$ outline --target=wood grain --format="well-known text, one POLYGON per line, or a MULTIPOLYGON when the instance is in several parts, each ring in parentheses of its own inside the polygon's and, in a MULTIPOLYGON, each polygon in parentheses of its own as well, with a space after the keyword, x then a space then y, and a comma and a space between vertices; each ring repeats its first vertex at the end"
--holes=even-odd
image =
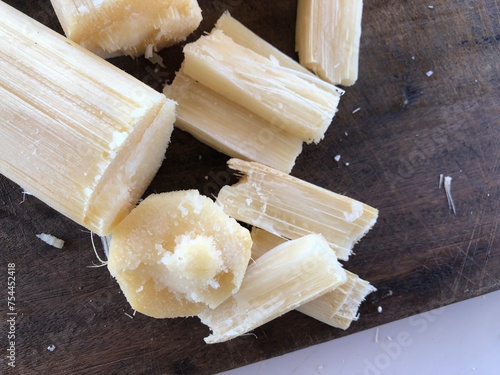
MULTIPOLYGON (((16 369, 8 368, 3 353, 0 362, 0 373, 35 374, 211 374, 316 344, 427 310, 500 289, 500 240, 498 232, 500 180, 499 166, 500 144, 500 23, 499 1, 491 0, 452 2, 435 0, 433 9, 415 1, 367 1, 364 12, 359 81, 342 97, 340 109, 322 144, 306 147, 291 174, 337 192, 344 193, 380 209, 380 219, 375 228, 355 247, 356 255, 345 266, 373 283, 378 289, 361 307, 361 319, 345 332, 327 326, 294 311, 254 331, 257 337, 245 336, 226 343, 208 346, 202 340, 210 332, 196 319, 154 320, 138 314, 132 320, 124 314, 133 314, 118 287, 105 268, 89 268, 95 261, 89 233, 29 195, 23 200, 22 189, 0 175, 0 266, 6 274, 7 263, 16 263, 17 352, 16 369), (437 188, 440 173, 453 176, 452 191, 458 214, 449 211, 444 191, 437 188), (67 241, 63 251, 48 247, 34 236, 46 231, 67 241), (339 164, 333 160, 336 154, 343 156, 339 164), (53 344, 57 348, 52 353, 46 348, 53 344), (377 312, 377 306, 383 306, 383 314, 377 312)), ((204 194, 215 194, 221 186, 233 180, 224 164, 228 158, 208 148, 177 129, 164 163, 147 193, 197 187, 204 194)), ((294 58, 295 1, 222 0, 200 1, 205 21, 189 41, 209 30, 225 9, 263 37, 294 58)), ((168 68, 155 72, 154 66, 144 59, 117 58, 112 62, 160 91, 165 79, 172 78, 182 59, 181 45, 161 52, 168 68)), ((9 0, 10 4, 60 32, 60 28, 48 0, 30 2, 9 0)), ((3 323, 6 314, 6 288, 2 287, 0 303, 3 323)), ((2 323, 0 336, 3 344, 7 326, 2 323)))

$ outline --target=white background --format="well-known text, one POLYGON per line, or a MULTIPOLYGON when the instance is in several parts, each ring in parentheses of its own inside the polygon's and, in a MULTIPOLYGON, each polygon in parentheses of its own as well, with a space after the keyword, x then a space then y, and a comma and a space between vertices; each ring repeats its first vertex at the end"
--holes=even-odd
POLYGON ((351 375, 359 374, 364 375, 425 375, 429 374, 448 375, 477 374, 500 375, 500 291, 489 294, 381 326, 275 358, 223 373, 225 375, 258 375, 262 374, 283 375, 315 375, 320 374, 351 375))

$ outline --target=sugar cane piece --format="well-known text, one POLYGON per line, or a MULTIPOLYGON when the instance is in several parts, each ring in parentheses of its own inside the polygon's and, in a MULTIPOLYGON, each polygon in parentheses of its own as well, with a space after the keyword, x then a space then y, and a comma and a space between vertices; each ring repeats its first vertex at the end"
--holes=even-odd
POLYGON ((182 41, 198 27, 202 19, 201 10, 196 0, 70 0, 50 0, 53 6, 63 29, 67 37, 86 48, 104 58, 122 55, 139 56, 145 54, 146 50, 154 48, 156 51, 182 41))
MULTIPOLYGON (((354 320, 355 322, 359 317, 358 312, 360 304, 363 302, 367 295, 376 290, 368 281, 362 279, 357 275, 346 270, 346 282, 330 292, 303 305, 296 308, 296 310, 303 313, 331 326, 346 330, 354 320)), ((255 260, 277 246, 287 241, 267 231, 254 227, 251 232, 252 240, 252 259, 255 260)))
POLYGON ((228 299, 215 309, 206 309, 198 315, 203 323, 210 327, 213 333, 204 340, 209 344, 226 341, 241 335, 307 302, 333 290, 346 281, 346 274, 325 240, 321 235, 312 234, 293 241, 289 241, 271 250, 249 265, 239 291, 228 299))
POLYGON ((308 143, 314 142, 318 143, 324 136, 336 112, 340 97, 343 91, 334 86, 322 81, 315 76, 282 66, 274 56, 264 56, 235 42, 220 29, 215 28, 211 33, 184 47, 185 59, 182 66, 183 72, 198 82, 246 108, 275 126, 308 143))
POLYGON ((158 318, 169 318, 196 315, 206 307, 215 308, 239 289, 250 257, 251 238, 248 230, 229 217, 210 198, 200 195, 196 189, 151 195, 139 204, 116 228, 113 232, 110 245, 108 267, 111 275, 115 277, 132 308, 146 315, 158 318))
POLYGON ((147 187, 163 161, 175 118, 175 103, 131 76, 4 3, 0 2, 0 99, 0 173, 66 216, 98 234, 105 235, 130 211, 147 187))
POLYGON ((270 123, 255 115, 245 108, 197 82, 184 74, 182 70, 177 73, 171 85, 165 86, 164 93, 170 98, 177 102, 177 112, 176 127, 188 132, 199 140, 221 152, 233 157, 257 161, 287 173, 291 171, 297 157, 302 150, 302 140, 274 127, 270 123))
POLYGON ((276 59, 282 67, 293 69, 301 73, 312 74, 311 72, 297 62, 257 35, 256 34, 230 15, 226 10, 216 23, 215 28, 222 31, 236 43, 253 51, 265 57, 276 59))
POLYGON ((287 239, 294 239, 312 233, 322 233, 340 260, 347 260, 352 251, 352 247, 370 230, 377 220, 378 214, 377 210, 363 203, 345 196, 337 194, 307 182, 255 162, 248 162, 233 158, 227 163, 231 168, 241 172, 243 176, 239 182, 232 186, 225 186, 220 190, 217 201, 230 216, 238 220, 263 229, 287 239))
POLYGON ((331 292, 326 298, 324 296, 301 306, 297 310, 318 320, 337 328, 345 330, 348 329, 353 321, 357 321, 359 317, 359 307, 368 295, 377 290, 369 282, 346 270, 347 276, 347 282, 335 290, 336 293, 331 292))
POLYGON ((359 54, 361 33, 361 27, 363 4, 362 0, 349 1, 345 0, 321 0, 317 1, 307 0, 299 0, 297 11, 296 40, 296 49, 298 53, 300 63, 317 74, 321 78, 335 85, 351 86, 355 83, 358 77, 359 54))

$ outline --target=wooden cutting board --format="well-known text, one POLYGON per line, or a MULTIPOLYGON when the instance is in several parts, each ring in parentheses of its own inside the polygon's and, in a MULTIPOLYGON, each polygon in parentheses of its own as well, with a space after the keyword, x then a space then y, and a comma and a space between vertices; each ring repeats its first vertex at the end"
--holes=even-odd
MULTIPOLYGON (((23 197, 21 188, 0 175, 0 260, 2 272, 1 327, 2 354, 0 364, 2 374, 210 374, 255 362, 499 289, 500 285, 499 193, 500 115, 500 12, 497 0, 413 2, 415 1, 367 1, 364 9, 359 81, 342 98, 339 111, 323 142, 306 147, 291 174, 334 191, 356 198, 380 209, 380 218, 374 229, 355 247, 356 254, 345 266, 370 281, 378 288, 361 307, 361 317, 347 332, 332 328, 294 311, 254 331, 256 336, 245 336, 226 343, 208 346, 202 340, 210 331, 196 319, 156 320, 137 314, 133 320, 126 315, 133 313, 106 268, 89 268, 96 260, 88 233, 31 196, 23 197), (7 300, 5 283, 8 263, 16 263, 16 369, 8 368, 5 356, 7 300), (438 188, 439 174, 453 176, 452 192, 457 214, 450 212, 444 190, 438 188), (67 241, 63 250, 52 249, 34 236, 42 232, 50 233, 67 241), (339 164, 334 159, 335 155, 342 155, 339 164)), ((197 187, 204 194, 216 193, 227 182, 225 161, 229 158, 210 149, 183 132, 175 130, 165 161, 147 193, 197 187)), ((205 20, 190 41, 209 30, 225 9, 264 38, 294 58, 295 1, 222 0, 200 0, 205 20)), ((158 70, 145 59, 118 58, 112 62, 160 91, 165 80, 172 78, 182 59, 181 45, 160 52, 167 66, 158 70)), ((48 0, 27 1, 9 0, 10 4, 56 30, 61 30, 48 0)))

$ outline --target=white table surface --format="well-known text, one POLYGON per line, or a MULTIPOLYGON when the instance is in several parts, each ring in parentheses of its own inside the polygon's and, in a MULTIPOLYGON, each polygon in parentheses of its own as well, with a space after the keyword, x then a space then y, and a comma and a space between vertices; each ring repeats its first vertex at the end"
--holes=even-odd
POLYGON ((352 375, 390 375, 425 375, 429 374, 448 375, 477 374, 500 375, 500 291, 492 293, 384 325, 268 360, 222 373, 224 375, 315 375, 319 374, 352 375))

